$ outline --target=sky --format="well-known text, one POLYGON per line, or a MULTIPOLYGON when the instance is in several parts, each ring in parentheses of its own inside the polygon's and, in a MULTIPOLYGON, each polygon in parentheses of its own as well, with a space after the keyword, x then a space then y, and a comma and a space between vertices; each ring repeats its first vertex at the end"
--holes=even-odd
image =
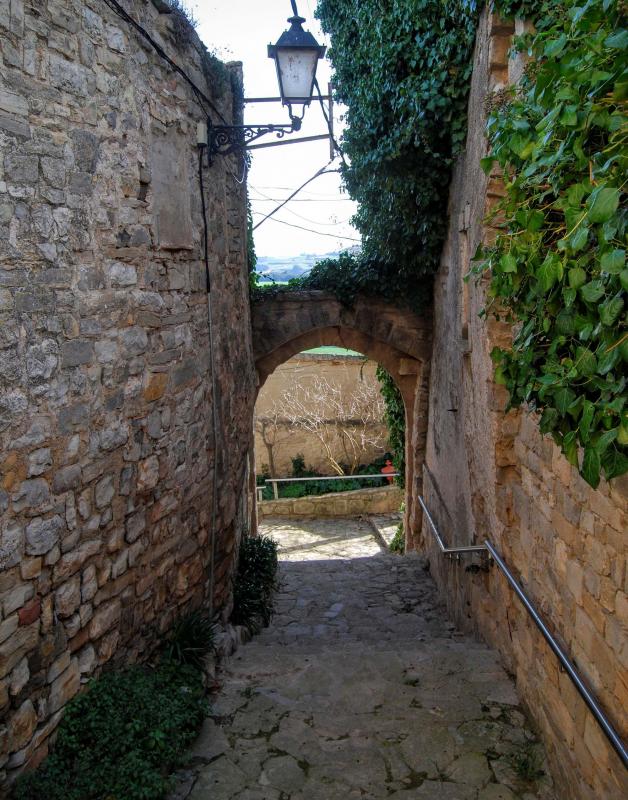
MULTIPOLYGON (((274 62, 267 55, 267 43, 275 43, 283 31, 289 27, 286 19, 293 14, 289 0, 187 0, 186 4, 198 22, 197 32, 208 48, 225 61, 243 61, 245 97, 278 96, 279 92, 274 62)), ((286 257, 307 253, 323 254, 359 244, 359 234, 348 222, 357 207, 342 190, 340 175, 333 173, 320 176, 278 213, 259 227, 254 234, 257 255, 286 257)), ((330 160, 329 142, 324 140, 254 151, 248 182, 255 224, 330 160)), ((280 103, 245 105, 245 122, 249 124, 289 123, 288 112, 280 103)), ((301 131, 291 135, 295 138, 326 133, 326 124, 319 104, 314 102, 306 111, 301 131)), ((311 31, 320 44, 329 44, 313 14, 317 0, 298 0, 299 15, 306 17, 305 29, 311 31)), ((319 62, 317 76, 322 92, 326 95, 332 69, 326 58, 319 62)), ((334 106, 335 130, 339 132, 342 126, 342 108, 334 106)), ((259 142, 272 141, 272 136, 267 136, 259 142)))

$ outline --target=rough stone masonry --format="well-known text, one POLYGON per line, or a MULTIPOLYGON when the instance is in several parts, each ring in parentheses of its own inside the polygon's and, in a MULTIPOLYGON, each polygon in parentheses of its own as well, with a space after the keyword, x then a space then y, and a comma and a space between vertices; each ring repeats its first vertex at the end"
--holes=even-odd
MULTIPOLYGON (((212 393, 196 125, 206 115, 188 85, 106 3, 95 0, 0 0, 0 556, 0 783, 43 758, 64 706, 93 672, 116 656, 132 660, 144 653, 178 613, 208 596, 210 562, 214 553, 214 596, 217 609, 226 601, 233 548, 246 513, 246 469, 254 388, 248 299, 245 192, 233 175, 242 166, 227 158, 205 173, 217 396, 212 393), (214 544, 211 501, 214 480, 219 480, 214 544)), ((230 122, 238 112, 238 69, 217 65, 182 18, 147 0, 126 0, 125 6, 230 122)))

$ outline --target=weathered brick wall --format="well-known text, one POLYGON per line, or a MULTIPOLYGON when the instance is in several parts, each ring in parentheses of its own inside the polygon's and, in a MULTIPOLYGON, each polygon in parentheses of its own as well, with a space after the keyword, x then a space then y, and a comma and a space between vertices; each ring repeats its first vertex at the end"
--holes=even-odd
MULTIPOLYGON (((506 391, 492 382, 491 348, 509 341, 510 329, 503 323, 481 319, 478 315, 486 303, 486 280, 463 282, 478 243, 494 234, 483 225, 487 210, 503 191, 499 174, 486 179, 478 164, 485 152, 485 98, 520 73, 522 64, 507 59, 513 27, 484 14, 476 47, 467 148, 456 169, 452 188, 450 230, 436 284, 434 344, 431 375, 428 437, 424 486, 427 503, 447 541, 453 545, 479 543, 488 538, 496 545, 624 735, 628 734, 628 615, 626 557, 628 482, 625 478, 592 490, 569 465, 549 438, 542 438, 534 415, 505 413, 506 391)), ((474 562, 483 570, 487 562, 464 555, 460 562, 443 559, 425 527, 423 545, 430 555, 431 569, 458 623, 474 629, 499 649, 508 668, 515 674, 519 691, 544 735, 560 797, 571 800, 613 800, 628 796, 628 779, 624 769, 565 673, 495 566, 475 574, 466 568, 474 562)))
MULTIPOLYGON (((242 170, 236 159, 219 159, 206 176, 217 398, 213 398, 195 124, 205 116, 190 89, 151 48, 100 0, 0 0, 0 512, 0 782, 26 763, 41 760, 65 703, 94 671, 113 658, 138 658, 179 612, 207 597, 210 581, 213 480, 218 473, 214 583, 216 608, 226 601, 234 544, 247 515, 243 497, 255 386, 247 289, 245 193, 233 176, 242 170)), ((127 0, 124 4, 229 120, 238 111, 228 71, 203 66, 201 43, 193 33, 147 0, 127 0)))

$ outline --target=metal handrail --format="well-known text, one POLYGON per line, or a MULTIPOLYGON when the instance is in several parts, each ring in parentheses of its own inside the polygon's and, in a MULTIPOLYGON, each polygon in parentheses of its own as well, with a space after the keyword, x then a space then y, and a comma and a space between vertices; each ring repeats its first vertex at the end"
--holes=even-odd
POLYGON ((465 552, 474 552, 479 549, 487 552, 497 565, 506 578, 509 584, 526 609, 528 613, 565 670, 624 766, 628 770, 628 750, 621 737, 605 714, 596 698, 585 682, 568 656, 551 633, 543 619, 537 611, 521 586, 510 571, 503 559, 489 540, 484 543, 473 548, 447 548, 444 543, 421 496, 418 498, 441 551, 446 554, 465 552))
POLYGON ((477 553, 486 552, 486 545, 470 545, 458 547, 448 547, 444 542, 428 510, 422 497, 419 494, 418 499, 423 510, 437 542, 441 553, 449 557, 465 553, 477 553))
POLYGON ((327 476, 292 478, 274 478, 266 479, 264 483, 273 485, 274 498, 279 499, 277 483, 301 482, 310 481, 330 481, 362 479, 376 479, 397 477, 401 473, 395 472, 394 473, 359 475, 327 476))
POLYGON ((299 482, 310 481, 339 480, 370 479, 380 479, 398 476, 401 473, 395 472, 393 473, 379 474, 357 475, 327 476, 292 478, 271 478, 264 481, 268 483, 299 482))

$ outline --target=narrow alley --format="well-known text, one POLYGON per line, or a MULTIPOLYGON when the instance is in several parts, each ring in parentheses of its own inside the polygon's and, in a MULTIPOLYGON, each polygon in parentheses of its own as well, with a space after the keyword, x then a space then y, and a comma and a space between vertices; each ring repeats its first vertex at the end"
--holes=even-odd
POLYGON ((495 651, 459 632, 448 622, 422 558, 412 554, 403 558, 384 551, 367 520, 280 521, 267 519, 262 532, 280 542, 280 586, 272 625, 235 653, 220 675, 222 686, 194 752, 197 775, 189 800, 344 800, 351 798, 403 800, 549 800, 554 797, 542 750, 519 705, 512 681, 500 666, 495 651))

